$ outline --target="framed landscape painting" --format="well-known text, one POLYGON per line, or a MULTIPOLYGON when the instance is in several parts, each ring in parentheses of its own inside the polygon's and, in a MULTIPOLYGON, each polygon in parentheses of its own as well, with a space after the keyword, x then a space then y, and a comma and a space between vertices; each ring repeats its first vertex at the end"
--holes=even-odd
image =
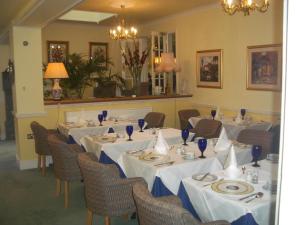
POLYGON ((222 50, 220 49, 216 49, 218 50, 213 50, 197 51, 196 56, 196 71, 197 87, 218 88, 222 88, 222 50))
POLYGON ((247 69, 247 89, 257 90, 278 91, 281 89, 282 67, 282 46, 279 44, 272 45, 250 46, 247 49, 248 60, 247 69))
MULTIPOLYGON (((97 55, 101 57, 101 61, 102 60, 106 62, 108 58, 108 43, 98 42, 89 42, 89 57, 92 58, 96 56, 97 55)), ((105 63, 105 67, 107 67, 107 63, 105 63)))
POLYGON ((66 62, 69 52, 69 42, 65 41, 47 41, 48 60, 48 62, 66 62))

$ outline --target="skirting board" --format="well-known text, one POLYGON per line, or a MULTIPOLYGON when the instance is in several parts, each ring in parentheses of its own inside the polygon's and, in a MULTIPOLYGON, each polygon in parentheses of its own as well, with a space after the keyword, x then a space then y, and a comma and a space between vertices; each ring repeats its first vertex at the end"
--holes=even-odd
MULTIPOLYGON (((18 162, 19 168, 20 170, 24 170, 37 168, 38 164, 38 160, 37 159, 31 160, 21 160, 17 159, 17 164, 18 162)), ((49 164, 53 163, 52 157, 50 156, 46 156, 46 165, 48 168, 49 164)))

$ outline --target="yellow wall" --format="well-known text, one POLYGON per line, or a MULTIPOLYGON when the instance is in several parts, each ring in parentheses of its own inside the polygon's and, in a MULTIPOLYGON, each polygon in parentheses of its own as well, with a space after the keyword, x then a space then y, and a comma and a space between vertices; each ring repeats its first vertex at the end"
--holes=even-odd
POLYGON ((8 61, 10 57, 10 52, 9 45, 2 45, 1 43, 0 48, 0 140, 4 139, 5 138, 4 129, 5 129, 4 124, 6 116, 5 115, 5 102, 3 89, 2 82, 2 72, 6 69, 8 65, 8 61))
POLYGON ((177 58, 182 70, 178 74, 181 82, 184 78, 188 83, 188 91, 194 95, 194 101, 197 103, 219 106, 231 109, 235 111, 240 108, 245 108, 263 113, 280 112, 280 102, 281 92, 260 91, 246 90, 246 69, 247 61, 246 52, 247 46, 271 44, 282 42, 282 13, 283 11, 282 0, 274 0, 266 13, 255 12, 248 16, 244 16, 241 12, 231 16, 224 13, 219 4, 197 9, 173 16, 162 19, 142 27, 143 29, 143 34, 150 34, 150 31, 172 32, 176 31, 177 51, 177 58), (223 89, 201 88, 196 88, 196 50, 223 49, 223 89))
MULTIPOLYGON (((104 26, 96 25, 98 24, 82 23, 61 22, 57 22, 49 25, 43 28, 42 32, 43 54, 43 62, 47 63, 47 40, 56 41, 69 41, 69 53, 79 53, 85 56, 89 56, 89 42, 105 42, 109 44, 108 51, 109 49, 109 57, 114 64, 115 64, 112 68, 112 72, 120 72, 120 63, 121 65, 120 56, 120 51, 119 42, 113 41, 109 38, 109 28, 104 26)), ((85 95, 85 97, 89 97, 93 96, 92 88, 87 88, 85 95)))

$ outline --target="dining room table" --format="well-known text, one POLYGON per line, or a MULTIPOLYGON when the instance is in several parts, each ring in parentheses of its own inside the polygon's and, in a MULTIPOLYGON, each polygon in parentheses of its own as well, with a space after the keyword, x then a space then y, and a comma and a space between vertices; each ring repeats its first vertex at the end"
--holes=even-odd
POLYGON ((224 170, 216 171, 212 173, 203 180, 197 179, 197 176, 202 177, 204 173, 194 175, 182 179, 177 195, 180 197, 184 207, 188 210, 197 218, 204 222, 222 219, 229 221, 233 225, 267 225, 274 224, 276 201, 278 165, 278 161, 268 160, 265 159, 259 162, 260 167, 253 167, 251 162, 238 168, 241 170, 241 175, 235 179, 229 178, 224 170))
MULTIPOLYGON (((87 152, 92 152, 96 155, 99 160, 99 162, 109 164, 113 163, 117 165, 123 178, 125 176, 123 171, 124 171, 123 153, 129 151, 142 151, 146 149, 153 148, 157 141, 159 132, 161 134, 169 146, 183 143, 181 135, 181 130, 173 128, 156 128, 146 129, 141 132, 138 130, 134 130, 131 136, 132 140, 130 142, 127 136, 125 127, 123 130, 119 130, 119 132, 109 134, 101 135, 87 135, 83 136, 80 140, 80 144, 85 148, 87 152)), ((189 133, 187 141, 191 141, 195 135, 193 133, 189 133)))
MULTIPOLYGON (((250 129, 263 130, 267 131, 271 129, 273 123, 261 120, 260 121, 244 120, 237 120, 234 118, 223 118, 219 120, 222 122, 222 126, 225 128, 228 138, 232 140, 237 140, 237 138, 240 132, 245 129, 250 129)), ((206 119, 210 117, 197 116, 199 117, 192 117, 188 119, 189 123, 192 128, 195 128, 196 124, 202 119, 206 118, 206 119)))
MULTIPOLYGON (((148 184, 148 188, 154 196, 177 195, 180 186, 181 180, 196 173, 210 173, 221 170, 224 168, 228 155, 228 150, 216 152, 213 145, 209 145, 204 153, 205 158, 199 158, 200 154, 197 143, 189 142, 187 146, 183 146, 182 144, 177 144, 172 146, 167 155, 156 154, 153 148, 138 152, 123 152, 123 158, 124 172, 127 177, 143 177, 148 184)), ((252 159, 251 150, 251 146, 239 143, 236 143, 235 152, 238 165, 248 164, 252 159)))
POLYGON ((97 121, 90 120, 86 120, 79 122, 69 122, 59 123, 58 126, 58 131, 66 137, 69 144, 73 144, 76 143, 80 145, 80 139, 85 136, 88 135, 102 135, 106 133, 119 133, 124 131, 127 125, 132 125, 134 130, 138 130, 139 129, 138 122, 137 120, 123 119, 110 119, 108 120, 102 121, 102 125, 97 121))

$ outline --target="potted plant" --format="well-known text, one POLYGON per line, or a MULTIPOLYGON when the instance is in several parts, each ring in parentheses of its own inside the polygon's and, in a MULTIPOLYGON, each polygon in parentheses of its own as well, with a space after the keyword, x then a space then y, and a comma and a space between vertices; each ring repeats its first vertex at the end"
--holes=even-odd
POLYGON ((125 66, 130 75, 132 76, 133 80, 133 91, 136 95, 140 96, 141 84, 141 75, 143 67, 149 55, 149 48, 143 50, 141 54, 140 54, 139 50, 138 43, 134 41, 133 44, 133 50, 129 49, 128 43, 125 48, 126 49, 122 49, 122 58, 123 56, 125 66))

